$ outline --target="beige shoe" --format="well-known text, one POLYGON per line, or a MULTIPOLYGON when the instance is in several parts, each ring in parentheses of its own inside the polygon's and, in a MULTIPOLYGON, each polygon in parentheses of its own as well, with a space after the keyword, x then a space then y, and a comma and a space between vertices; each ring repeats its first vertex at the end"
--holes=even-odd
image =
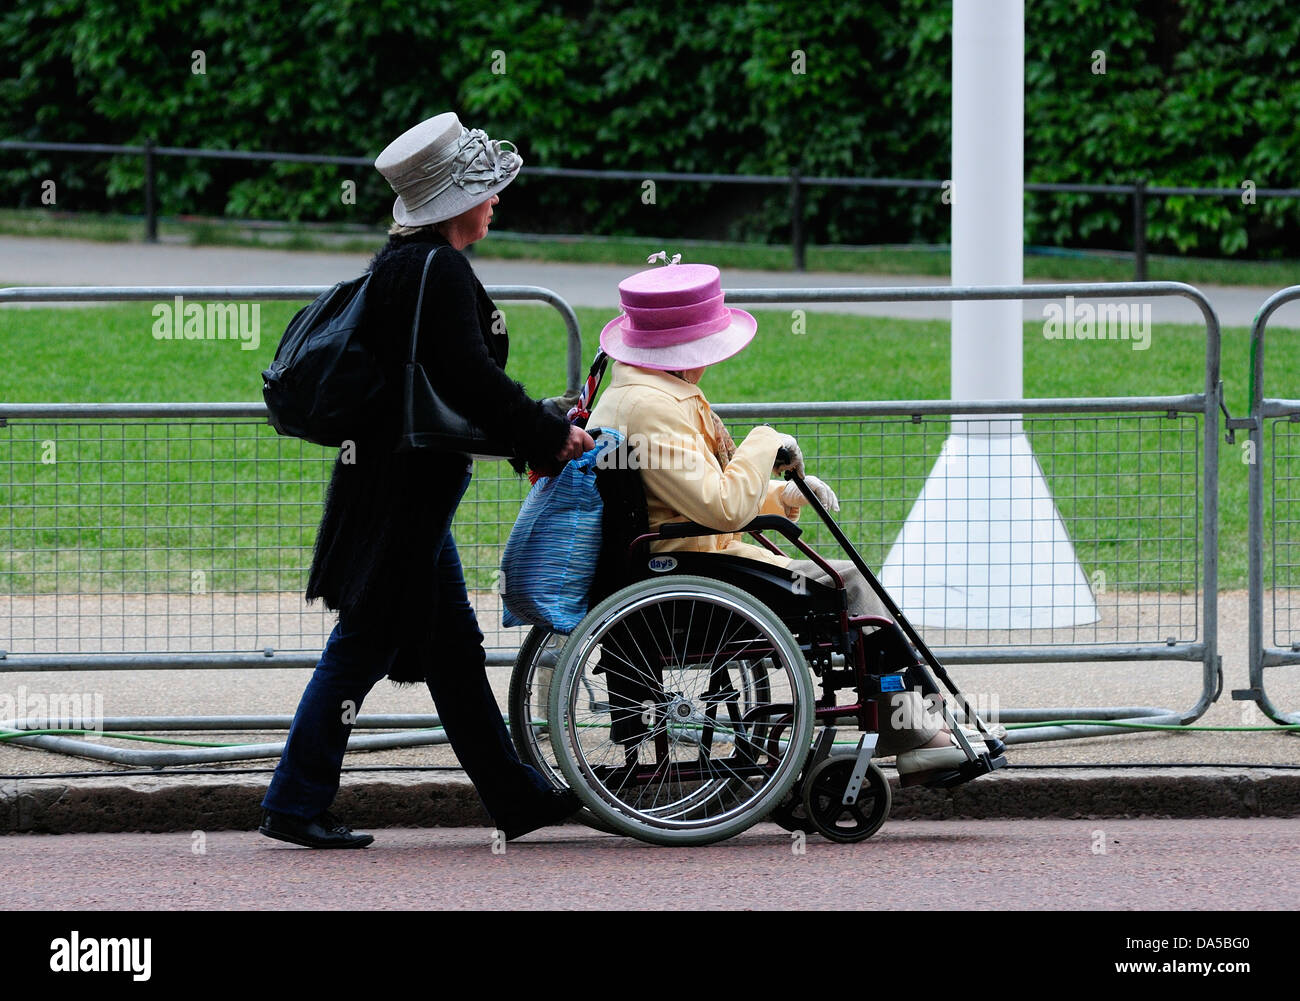
MULTIPOLYGON (((886 758, 902 752, 896 750, 896 745, 909 735, 904 731, 895 732, 881 731, 878 735, 877 748, 874 756, 878 758, 886 758)), ((973 728, 963 725, 959 728, 973 746, 984 739, 984 735, 973 728)), ((1006 733, 1005 727, 999 725, 986 725, 989 736, 997 740, 1004 740, 1006 733)))
MULTIPOLYGON (((1005 740, 1007 733, 1005 726, 998 724, 993 724, 985 723, 985 728, 987 731, 987 735, 999 740, 1005 740)), ((985 736, 972 727, 963 725, 959 728, 970 737, 977 739, 981 739, 985 736)))

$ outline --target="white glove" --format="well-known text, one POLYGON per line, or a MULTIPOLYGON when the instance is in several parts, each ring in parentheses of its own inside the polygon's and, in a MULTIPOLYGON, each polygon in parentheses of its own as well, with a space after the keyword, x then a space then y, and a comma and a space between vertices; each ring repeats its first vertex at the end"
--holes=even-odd
MULTIPOLYGON (((809 475, 803 478, 810 491, 827 511, 838 512, 840 507, 837 495, 826 483, 816 476, 809 475)), ((808 505, 809 501, 799 489, 795 482, 791 481, 785 484, 779 495, 781 503, 787 508, 795 508, 808 505)))
POLYGON ((564 395, 546 398, 541 401, 543 407, 549 412, 566 419, 569 410, 579 402, 579 395, 564 395))
POLYGON ((802 476, 804 475, 804 459, 800 448, 795 438, 791 434, 779 433, 780 447, 785 449, 789 456, 789 460, 782 464, 779 459, 774 464, 774 473, 781 473, 788 469, 792 469, 802 476))

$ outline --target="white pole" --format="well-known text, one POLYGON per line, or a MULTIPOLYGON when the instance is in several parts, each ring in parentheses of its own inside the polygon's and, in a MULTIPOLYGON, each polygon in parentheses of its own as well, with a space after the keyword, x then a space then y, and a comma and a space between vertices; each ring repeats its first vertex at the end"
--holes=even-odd
MULTIPOLYGON (((1019 285, 1023 278, 1023 226, 1024 0, 953 0, 952 223, 951 275, 953 285, 1019 285)), ((953 399, 1023 399, 1022 306, 1018 301, 954 303, 952 317, 951 383, 953 399)))
MULTIPOLYGON (((1018 414, 973 420, 954 419, 952 430, 882 569, 881 580, 916 624, 963 629, 1054 629, 1098 621, 1095 601, 1018 414)), ((958 286, 1020 285, 1023 277, 1023 176, 1024 0, 953 0, 952 283, 958 286)), ((1023 399, 1022 305, 1019 301, 953 303, 951 342, 951 395, 954 400, 1023 399)))

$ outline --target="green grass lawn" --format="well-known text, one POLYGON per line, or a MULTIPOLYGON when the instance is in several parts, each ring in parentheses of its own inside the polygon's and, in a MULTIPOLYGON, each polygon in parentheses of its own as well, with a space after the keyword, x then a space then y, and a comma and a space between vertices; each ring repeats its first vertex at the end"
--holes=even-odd
MULTIPOLYGON (((11 421, 0 433, 0 593, 64 590, 192 590, 194 568, 202 569, 207 590, 300 588, 333 453, 276 435, 257 421, 176 423, 11 421), (38 461, 46 441, 54 441, 55 463, 38 461)), ((1197 425, 1188 417, 1045 417, 1026 422, 1029 434, 1088 572, 1103 568, 1115 588, 1194 582, 1200 480, 1191 474, 1202 450, 1197 425)), ((260 374, 296 304, 262 303, 260 349, 243 351, 237 341, 156 341, 148 302, 97 307, 0 310, 0 402, 260 401, 260 374)), ((947 323, 808 313, 806 334, 790 333, 790 312, 758 311, 760 334, 745 352, 709 371, 700 385, 712 402, 947 398, 949 383, 949 337, 947 323)), ((792 429, 804 443, 811 469, 840 490, 843 522, 873 563, 881 560, 947 436, 946 418, 913 423, 906 418, 801 420, 792 429)), ((1203 387, 1204 335, 1194 327, 1157 326, 1148 351, 1134 352, 1127 342, 1046 341, 1038 324, 1025 328, 1025 390, 1028 397, 1156 395, 1196 392, 1203 387)), ((485 586, 525 486, 497 463, 480 467, 457 533, 474 585, 485 586)), ((512 334, 510 372, 538 396, 560 392, 564 382, 564 329, 557 315, 547 307, 502 303, 512 334)), ((1240 446, 1221 445, 1221 586, 1244 587, 1246 568, 1246 470, 1240 446)), ((1245 410, 1248 331, 1225 331, 1223 372, 1233 414, 1245 410)), ((1270 383, 1276 396, 1300 374, 1300 361, 1281 347, 1269 353, 1270 383)), ((607 311, 578 309, 588 354, 607 311)))

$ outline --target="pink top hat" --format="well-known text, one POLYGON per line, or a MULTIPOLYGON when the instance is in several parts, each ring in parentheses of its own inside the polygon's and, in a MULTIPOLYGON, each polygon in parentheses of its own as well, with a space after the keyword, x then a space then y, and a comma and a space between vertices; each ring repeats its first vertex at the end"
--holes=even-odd
POLYGON ((680 371, 710 365, 736 354, 748 344, 756 332, 756 321, 747 311, 725 307, 718 268, 703 264, 683 264, 651 268, 628 277, 619 283, 621 314, 605 326, 600 335, 601 348, 613 359, 641 367, 669 371, 680 371))

